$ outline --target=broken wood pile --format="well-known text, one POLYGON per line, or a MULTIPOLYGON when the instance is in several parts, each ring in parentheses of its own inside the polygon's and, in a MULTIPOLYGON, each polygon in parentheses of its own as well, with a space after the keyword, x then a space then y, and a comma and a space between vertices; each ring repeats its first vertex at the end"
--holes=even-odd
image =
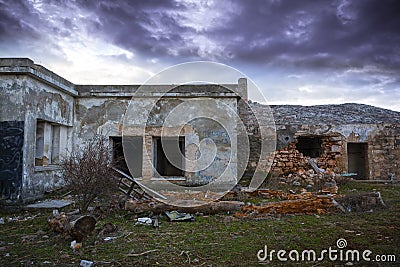
POLYGON ((69 217, 68 218, 66 214, 62 213, 58 215, 49 219, 49 224, 50 230, 65 236, 70 236, 76 241, 80 242, 94 231, 97 220, 93 216, 89 215, 84 215, 77 218, 73 216, 69 217))
POLYGON ((259 206, 253 205, 246 205, 241 208, 241 212, 237 212, 234 216, 241 218, 245 217, 260 216, 270 214, 323 214, 331 212, 337 211, 337 209, 333 199, 329 196, 321 195, 315 195, 304 198, 301 197, 297 199, 281 201, 279 202, 271 202, 264 205, 259 206))

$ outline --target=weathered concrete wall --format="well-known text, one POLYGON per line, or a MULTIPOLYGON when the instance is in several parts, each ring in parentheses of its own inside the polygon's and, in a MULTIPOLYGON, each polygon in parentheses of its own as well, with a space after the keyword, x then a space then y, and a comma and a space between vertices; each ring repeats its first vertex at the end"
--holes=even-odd
POLYGON ((24 121, 24 131, 22 189, 21 198, 26 200, 32 197, 37 197, 47 190, 61 185, 63 182, 57 171, 58 168, 53 166, 43 167, 34 167, 35 160, 36 128, 37 120, 42 120, 71 127, 73 122, 74 100, 73 96, 31 76, 20 74, 6 74, 2 73, 0 77, 0 101, 2 104, 0 107, 0 121, 24 121))
POLYGON ((106 136, 121 136, 123 120, 130 98, 122 97, 86 98, 77 98, 75 104, 74 134, 75 136, 74 145, 77 146, 81 143, 99 134, 106 136))
MULTIPOLYGON (((134 105, 137 109, 131 117, 127 118, 129 126, 125 132, 134 136, 143 136, 143 151, 136 151, 130 153, 141 153, 143 157, 142 175, 144 179, 154 177, 153 150, 153 137, 161 136, 172 137, 185 136, 185 155, 187 159, 184 164, 186 168, 197 170, 192 172, 185 172, 186 182, 190 184, 202 184, 212 181, 223 174, 236 180, 236 121, 234 116, 228 112, 218 114, 214 112, 207 112, 208 109, 213 111, 212 107, 206 106, 211 103, 203 100, 207 98, 190 98, 190 93, 179 93, 184 97, 166 97, 156 101, 151 97, 136 98, 134 105), (210 156, 215 160, 206 168, 202 168, 193 165, 197 156, 199 142, 203 139, 208 139, 209 142, 203 142, 203 157, 210 156), (185 108, 193 110, 178 111, 179 116, 170 114, 173 110, 185 101, 191 104, 185 108), (207 119, 195 117, 195 113, 202 110, 207 119), (211 141, 217 146, 216 155, 212 155, 211 141), (215 121, 221 121, 225 123, 224 127, 215 121), (184 116, 185 112, 188 115, 193 114, 193 118, 184 116), (227 131, 231 131, 234 136, 228 136, 227 131), (142 128, 146 125, 146 131, 142 128)), ((85 96, 76 99, 75 134, 75 142, 77 146, 97 134, 108 136, 122 136, 124 116, 129 104, 130 99, 121 94, 121 90, 110 87, 105 88, 109 93, 102 92, 101 97, 85 96)), ((225 97, 221 98, 213 97, 217 102, 236 112, 237 108, 237 101, 235 97, 225 97)), ((93 86, 91 90, 105 89, 93 86)))

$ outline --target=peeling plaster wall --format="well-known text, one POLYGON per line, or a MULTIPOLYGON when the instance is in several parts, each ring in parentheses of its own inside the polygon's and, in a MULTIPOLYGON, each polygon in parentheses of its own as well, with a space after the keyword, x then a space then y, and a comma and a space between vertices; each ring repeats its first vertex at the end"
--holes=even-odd
POLYGON ((121 136, 122 132, 122 127, 124 115, 128 106, 130 98, 123 97, 121 98, 116 97, 102 98, 88 98, 77 98, 75 104, 75 109, 74 132, 76 139, 74 140, 74 144, 77 148, 83 142, 91 138, 97 134, 108 136, 121 136))
MULTIPOLYGON (((236 122, 235 117, 228 113, 220 114, 207 113, 208 109, 213 110, 209 103, 201 97, 189 99, 190 93, 182 94, 186 97, 166 97, 154 103, 154 99, 145 97, 134 101, 137 112, 133 117, 129 117, 130 124, 135 125, 128 127, 132 136, 143 136, 143 125, 147 125, 143 140, 143 163, 142 170, 143 178, 153 178, 154 172, 152 160, 153 136, 161 136, 162 132, 166 136, 176 136, 181 135, 185 136, 185 154, 187 158, 195 158, 196 149, 199 142, 204 138, 210 140, 203 145, 210 145, 211 140, 216 144, 217 150, 214 160, 207 168, 197 171, 185 173, 186 182, 191 185, 198 184, 204 184, 214 180, 222 174, 236 180, 236 122), (173 109, 183 102, 190 100, 191 106, 185 111, 188 115, 197 113, 195 111, 203 110, 207 116, 215 116, 214 120, 222 120, 225 124, 226 129, 214 121, 184 117, 182 113, 171 119, 173 126, 166 123, 166 119, 173 109), (228 137, 227 130, 233 132, 233 136, 228 137), (151 109, 150 113, 146 112, 151 109)), ((121 136, 123 127, 124 115, 131 99, 116 94, 112 97, 80 97, 76 99, 75 134, 75 142, 76 146, 97 134, 108 136, 121 136)), ((217 102, 228 107, 233 111, 237 111, 237 101, 235 97, 214 98, 217 102)), ((205 147, 204 154, 211 150, 205 147)), ((190 163, 188 159, 185 163, 188 168, 190 163)), ((190 166, 195 169, 200 166, 190 166)), ((106 89, 111 90, 112 86, 106 89)))
MULTIPOLYGON (((57 168, 53 166, 39 168, 34 166, 34 161, 36 138, 36 124, 38 119, 68 126, 72 126, 73 120, 74 97, 28 75, 8 74, 2 74, 0 78, 0 101, 2 104, 0 107, 0 121, 24 121, 24 130, 22 188, 21 198, 25 200, 39 196, 45 191, 53 188, 62 185, 63 181, 57 168)), ((68 147, 72 147, 70 139, 68 147)))

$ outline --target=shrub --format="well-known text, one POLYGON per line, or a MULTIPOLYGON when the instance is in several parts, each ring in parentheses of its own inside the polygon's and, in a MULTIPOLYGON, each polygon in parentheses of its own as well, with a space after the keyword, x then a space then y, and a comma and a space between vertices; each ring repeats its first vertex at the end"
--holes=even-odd
POLYGON ((60 165, 62 169, 67 188, 77 195, 79 198, 78 206, 79 205, 80 212, 86 212, 89 206, 93 203, 96 198, 99 200, 104 200, 114 192, 117 188, 117 183, 114 177, 113 171, 110 167, 112 156, 112 151, 108 140, 103 136, 97 136, 78 148, 60 161, 60 165))

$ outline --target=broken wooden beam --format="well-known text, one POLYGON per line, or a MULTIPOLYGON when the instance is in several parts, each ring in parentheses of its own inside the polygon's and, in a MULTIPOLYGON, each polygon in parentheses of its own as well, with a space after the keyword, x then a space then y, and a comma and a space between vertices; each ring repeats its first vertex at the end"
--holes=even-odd
POLYGON ((97 221, 93 216, 89 215, 84 215, 77 218, 75 217, 68 217, 63 213, 59 215, 50 219, 49 222, 49 226, 52 231, 65 235, 69 235, 75 240, 80 242, 94 231, 97 221))
POLYGON ((177 210, 181 212, 192 213, 214 214, 221 213, 238 211, 245 203, 238 201, 220 201, 210 202, 205 204, 201 206, 185 207, 179 207, 172 205, 167 204, 153 200, 139 201, 128 200, 125 204, 125 209, 132 212, 137 213, 152 212, 157 214, 162 213, 166 211, 172 211, 177 210))

